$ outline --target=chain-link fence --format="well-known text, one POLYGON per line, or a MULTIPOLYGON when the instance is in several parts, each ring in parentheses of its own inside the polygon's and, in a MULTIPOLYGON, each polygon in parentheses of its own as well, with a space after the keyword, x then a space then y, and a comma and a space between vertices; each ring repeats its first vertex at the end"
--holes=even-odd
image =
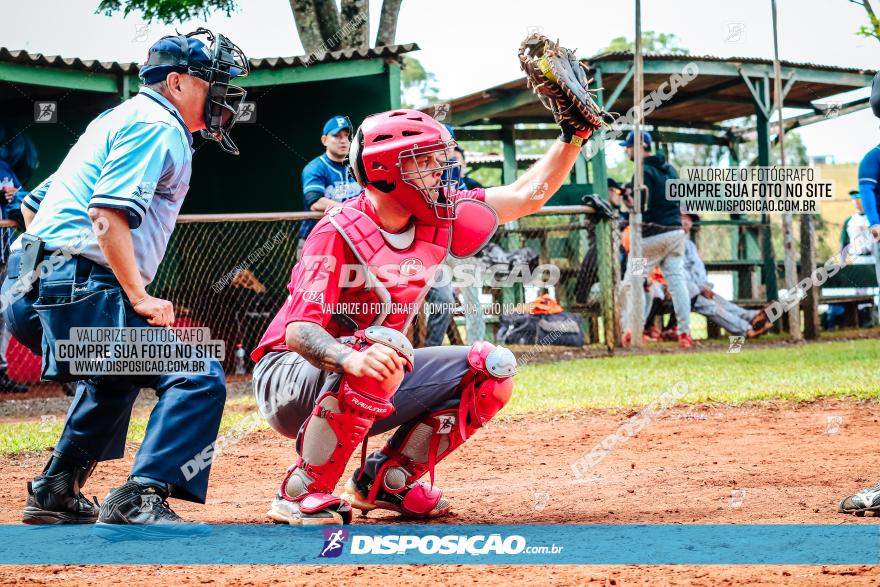
MULTIPOLYGON (((240 347, 246 355, 245 370, 251 370, 248 356, 287 296, 287 285, 296 257, 302 223, 320 218, 319 214, 291 213, 284 214, 200 215, 181 216, 155 280, 148 289, 151 294, 174 302, 178 326, 209 326, 214 337, 226 341, 226 369, 230 373, 236 369, 236 350, 240 347)), ((564 310, 580 315, 587 344, 619 339, 619 302, 615 286, 621 279, 620 235, 615 220, 593 218, 583 206, 545 208, 536 214, 500 227, 489 245, 475 258, 478 264, 497 271, 485 273, 479 292, 480 314, 488 340, 493 340, 502 314, 519 310, 545 292, 551 295, 564 310)), ((712 223, 714 219, 706 217, 693 236, 705 262, 722 264, 736 258, 755 260, 755 267, 733 269, 752 275, 748 282, 756 282, 761 270, 756 261, 760 254, 759 227, 712 223)), ((39 380, 40 360, 12 339, 7 353, 10 378, 31 384, 39 380)), ((451 343, 465 343, 466 318, 460 310, 447 335, 451 343)), ((425 316, 416 321, 412 338, 417 345, 424 340, 425 316)), ((753 297, 759 288, 750 296, 743 286, 739 297, 753 297)), ((459 290, 458 302, 463 304, 465 294, 459 290)))
POLYGON ((504 257, 500 253, 496 259, 491 253, 496 250, 504 251, 511 264, 528 267, 532 272, 522 271, 523 275, 532 277, 532 283, 497 288, 484 283, 484 291, 492 296, 495 307, 507 308, 530 301, 540 294, 548 293, 566 310, 580 314, 584 317, 588 342, 599 342, 598 319, 603 313, 603 305, 613 304, 605 281, 602 277, 602 268, 608 269, 607 284, 612 282, 611 268, 613 260, 609 219, 600 220, 585 213, 586 209, 578 205, 558 209, 546 208, 537 214, 500 227, 491 245, 480 255, 485 264, 496 263, 504 257), (552 285, 543 286, 550 271, 554 277, 552 285), (608 246, 600 246, 603 237, 608 246))
MULTIPOLYGON (((245 369, 250 370, 249 354, 288 295, 286 288, 296 257, 302 223, 315 221, 320 213, 288 213, 284 214, 192 215, 180 217, 157 276, 147 291, 174 303, 178 326, 205 326, 227 345, 225 370, 232 373, 236 367, 236 350, 240 344, 246 356, 245 369)), ((619 340, 619 302, 616 289, 621 277, 620 235, 616 219, 596 219, 582 206, 546 207, 538 213, 500 227, 490 243, 474 260, 485 268, 500 268, 478 288, 479 313, 488 341, 493 339, 503 313, 517 310, 547 292, 566 310, 581 315, 586 344, 619 340), (547 283, 548 267, 555 273, 547 283)), ((733 225, 725 217, 704 216, 693 235, 703 260, 740 276, 734 297, 748 299, 761 296, 761 227, 753 225, 733 225)), ((40 379, 40 360, 13 339, 7 352, 9 378, 32 385, 40 379)), ((452 343, 466 342, 466 319, 460 310, 446 334, 452 343)), ((426 323, 424 314, 414 324, 412 340, 417 344, 424 339, 426 323)), ((12 222, 0 220, 0 230, 12 231, 12 222)), ((458 303, 467 306, 466 292, 459 290, 458 303)), ((780 238, 778 225, 771 225, 774 242, 780 238)))
POLYGON ((184 216, 180 218, 157 276, 148 289, 150 294, 174 302, 178 326, 194 326, 209 327, 213 338, 225 340, 226 345, 226 371, 232 371, 238 344, 249 353, 256 345, 269 323, 288 295, 286 288, 295 259, 299 231, 303 222, 320 216, 314 214, 293 213, 284 215, 184 216))
MULTIPOLYGON (((234 372, 238 344, 248 356, 289 293, 286 288, 296 258, 301 224, 321 216, 313 213, 290 213, 286 214, 192 215, 180 217, 155 280, 148 288, 150 294, 174 302, 177 325, 210 327, 213 338, 226 341, 226 372, 234 372)), ((491 341, 500 313, 511 310, 546 292, 552 294, 562 307, 585 316, 588 340, 599 341, 598 318, 602 313, 603 302, 613 304, 611 296, 603 296, 601 268, 611 271, 613 264, 610 223, 594 225, 582 206, 543 210, 536 215, 500 227, 479 260, 482 265, 506 265, 508 273, 517 275, 512 281, 500 276, 500 284, 484 280, 480 298, 488 337, 491 341), (608 247, 598 246, 597 231, 608 239, 608 247), (548 286, 544 288, 528 284, 532 279, 548 286), (552 279, 554 270, 559 279, 552 279)), ((36 383, 39 379, 41 360, 12 339, 8 355, 10 376, 17 381, 36 383)), ((247 357, 246 368, 250 370, 250 361, 247 357)))

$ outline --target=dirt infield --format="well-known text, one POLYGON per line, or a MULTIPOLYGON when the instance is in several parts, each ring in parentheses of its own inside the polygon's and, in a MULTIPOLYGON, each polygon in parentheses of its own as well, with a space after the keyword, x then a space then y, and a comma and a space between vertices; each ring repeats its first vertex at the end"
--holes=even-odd
MULTIPOLYGON (((830 400, 806 404, 768 402, 737 407, 709 406, 674 408, 617 447, 582 480, 575 479, 570 466, 635 412, 588 411, 573 416, 531 415, 496 421, 438 468, 437 481, 454 503, 453 514, 441 521, 452 523, 771 523, 873 524, 875 519, 847 517, 835 513, 837 501, 847 492, 880 479, 876 442, 880 421, 879 403, 830 400)), ((866 566, 718 567, 479 567, 473 566, 401 567, 243 567, 108 567, 69 566, 65 567, 0 567, 2 584, 32 585, 59 579, 70 585, 241 584, 337 585, 404 584, 407 578, 438 585, 519 583, 526 581, 549 585, 589 584, 610 585, 643 584, 697 585, 728 584, 878 584, 880 569, 866 566)), ((265 512, 282 473, 293 457, 292 444, 269 431, 259 431, 229 449, 216 461, 207 506, 173 503, 181 515, 216 523, 266 523, 265 512)), ((0 471, 0 523, 18 522, 26 482, 43 464, 44 454, 2 459, 0 471)), ((124 477, 135 450, 124 460, 101 465, 84 492, 101 497, 124 477)), ((372 515, 355 523, 386 522, 390 519, 372 515)))

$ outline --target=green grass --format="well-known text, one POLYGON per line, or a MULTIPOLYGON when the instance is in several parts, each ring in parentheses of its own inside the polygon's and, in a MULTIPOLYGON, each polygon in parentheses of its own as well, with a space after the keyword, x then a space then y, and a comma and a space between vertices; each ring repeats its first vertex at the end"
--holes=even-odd
MULTIPOLYGON (((503 414, 555 411, 572 411, 591 408, 627 408, 646 405, 660 399, 660 395, 679 382, 686 382, 689 391, 681 403, 717 402, 737 405, 749 401, 779 399, 806 401, 824 397, 880 398, 880 340, 866 339, 769 348, 751 347, 747 343, 738 354, 726 353, 726 345, 722 351, 624 356, 522 366, 516 380, 513 397, 503 414)), ((0 456, 45 450, 53 446, 60 434, 63 418, 47 422, 34 421, 0 424, 0 456)), ((251 429, 253 410, 227 410, 221 424, 221 435, 231 431, 236 437, 242 428, 251 429)), ((141 442, 147 422, 146 418, 133 418, 128 433, 129 442, 141 442)), ((249 395, 227 401, 227 407, 254 407, 254 398, 249 395)))
POLYGON ((640 406, 656 401, 662 393, 683 380, 690 390, 681 403, 718 402, 736 404, 748 401, 775 399, 809 400, 826 397, 880 398, 880 342, 875 339, 810 344, 763 349, 745 344, 740 353, 710 352, 660 354, 577 360, 561 363, 526 365, 520 369, 510 405, 505 408, 506 413, 640 406))
MULTIPOLYGON (((51 449, 60 436, 63 425, 63 418, 59 417, 53 421, 30 421, 15 423, 6 423, 0 424, 0 455, 13 455, 25 452, 37 452, 51 449)), ((244 420, 250 417, 251 412, 227 412, 221 421, 220 434, 225 434, 239 424, 245 425, 244 420)), ((127 441, 139 443, 143 441, 147 420, 146 418, 132 418, 127 435, 127 441)), ((253 399, 246 399, 242 398, 228 402, 228 405, 254 404, 253 399)), ((260 428, 268 427, 264 422, 260 422, 260 428)))

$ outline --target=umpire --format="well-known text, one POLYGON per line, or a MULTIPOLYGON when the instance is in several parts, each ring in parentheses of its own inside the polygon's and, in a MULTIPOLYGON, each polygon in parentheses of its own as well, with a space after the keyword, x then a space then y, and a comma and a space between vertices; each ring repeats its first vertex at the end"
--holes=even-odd
MULTIPOLYGON (((187 35, 163 37, 150 48, 146 63, 140 68, 141 88, 137 95, 94 119, 55 172, 25 199, 23 213, 28 230, 12 245, 7 279, 3 282, 3 309, 15 337, 43 359, 43 378, 63 381, 78 380, 53 355, 54 341, 68 338, 71 327, 168 327, 175 321, 172 302, 148 295, 145 288, 155 276, 188 189, 191 172, 193 131, 218 142, 224 151, 238 153, 228 134, 245 91, 229 83, 233 77, 248 74, 248 63, 242 52, 225 37, 201 28, 187 35)), ((216 440, 226 396, 224 373, 216 360, 206 375, 175 373, 152 376, 94 376, 79 383, 60 438, 46 467, 30 482, 22 521, 32 524, 95 523, 113 533, 124 524, 149 524, 144 533, 157 524, 185 523, 167 504, 167 497, 205 503, 210 463, 195 475, 185 464, 216 440), (102 505, 88 501, 80 491, 99 461, 122 458, 132 407, 141 387, 155 388, 158 398, 127 482, 111 490, 102 505)))

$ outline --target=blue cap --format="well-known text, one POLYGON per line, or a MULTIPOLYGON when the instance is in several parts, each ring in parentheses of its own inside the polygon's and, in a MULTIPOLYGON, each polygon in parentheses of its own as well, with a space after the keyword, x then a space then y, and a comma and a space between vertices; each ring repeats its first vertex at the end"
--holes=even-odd
MULTIPOLYGON (((192 37, 186 37, 190 55, 185 56, 185 50, 182 44, 182 38, 178 36, 171 36, 160 39, 149 48, 147 62, 140 67, 139 74, 140 79, 146 84, 156 83, 164 80, 168 73, 175 71, 185 73, 188 66, 206 68, 210 68, 212 64, 211 54, 207 46, 199 39, 192 37)), ((229 73, 234 77, 241 73, 241 69, 232 66, 229 73)))
POLYGON ((335 135, 344 129, 348 129, 351 133, 351 124, 347 116, 340 115, 336 115, 325 123, 323 128, 322 135, 335 135))
MULTIPOLYGON (((624 141, 620 141, 618 145, 625 147, 633 147, 635 140, 635 135, 634 131, 630 131, 624 141)), ((642 139, 644 147, 651 147, 653 140, 650 134, 646 131, 642 131, 642 139)))

